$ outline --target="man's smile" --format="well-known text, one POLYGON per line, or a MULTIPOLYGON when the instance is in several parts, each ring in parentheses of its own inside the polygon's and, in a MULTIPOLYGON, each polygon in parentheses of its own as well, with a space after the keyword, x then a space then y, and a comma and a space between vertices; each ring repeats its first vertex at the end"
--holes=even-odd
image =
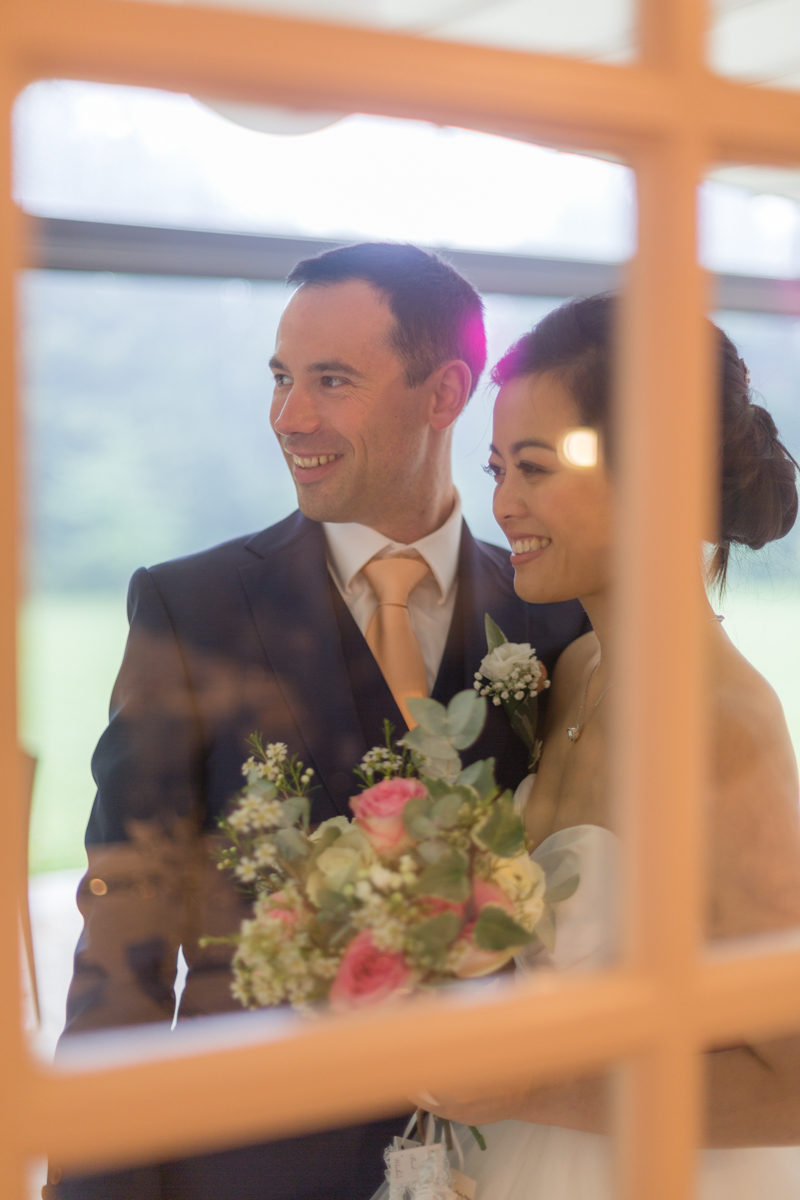
POLYGON ((342 457, 342 455, 330 454, 326 454, 314 456, 300 456, 292 454, 292 458, 295 466, 303 468, 311 468, 324 465, 337 459, 342 457))

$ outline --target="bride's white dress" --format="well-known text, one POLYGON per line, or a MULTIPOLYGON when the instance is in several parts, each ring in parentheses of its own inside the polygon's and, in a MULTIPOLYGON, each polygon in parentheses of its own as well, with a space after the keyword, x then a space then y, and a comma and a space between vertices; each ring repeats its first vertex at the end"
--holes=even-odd
MULTIPOLYGON (((476 1200, 613 1200, 610 1139, 605 1136, 510 1120, 480 1126, 488 1148, 482 1152, 465 1130, 460 1138, 466 1156, 465 1173, 477 1182, 476 1200)), ((549 884, 578 872, 581 880, 574 895, 557 906, 555 952, 522 953, 517 960, 519 970, 554 969, 565 972, 607 965, 616 951, 617 838, 599 826, 583 825, 560 831, 544 841, 531 856, 548 870, 549 884), (552 880, 549 867, 560 854, 564 857, 552 880)), ((800 1147, 703 1150, 699 1159, 697 1200, 800 1200, 800 1147)), ((517 797, 521 808, 530 793, 533 779, 522 782, 517 797)))

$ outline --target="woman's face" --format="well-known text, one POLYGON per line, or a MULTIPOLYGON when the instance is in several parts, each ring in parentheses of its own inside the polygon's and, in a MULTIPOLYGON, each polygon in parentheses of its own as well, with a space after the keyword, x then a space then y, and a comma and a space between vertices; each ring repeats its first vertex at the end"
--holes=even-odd
POLYGON ((493 441, 489 466, 497 481, 492 510, 512 546, 511 562, 516 571, 515 590, 527 602, 543 603, 588 597, 606 588, 610 578, 613 523, 610 480, 602 463, 589 467, 572 466, 558 453, 566 434, 582 424, 571 393, 555 374, 544 374, 518 378, 500 388, 494 411, 493 441))

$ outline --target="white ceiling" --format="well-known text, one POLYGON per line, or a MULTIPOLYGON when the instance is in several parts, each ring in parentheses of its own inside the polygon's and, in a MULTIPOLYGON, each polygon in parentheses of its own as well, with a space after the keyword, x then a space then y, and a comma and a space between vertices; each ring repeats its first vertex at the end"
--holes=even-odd
MULTIPOLYGON (((238 7, 401 31, 429 37, 516 49, 569 54, 595 61, 622 62, 633 58, 635 5, 629 0, 200 0, 218 7, 238 7)), ((718 72, 748 82, 800 90, 800 0, 710 0, 714 18, 709 40, 709 62, 718 72)), ((800 173, 733 167, 714 176, 756 191, 783 194, 800 201, 800 173)), ((250 113, 240 106, 237 117, 232 110, 225 115, 256 128, 277 128, 265 114, 250 113)))

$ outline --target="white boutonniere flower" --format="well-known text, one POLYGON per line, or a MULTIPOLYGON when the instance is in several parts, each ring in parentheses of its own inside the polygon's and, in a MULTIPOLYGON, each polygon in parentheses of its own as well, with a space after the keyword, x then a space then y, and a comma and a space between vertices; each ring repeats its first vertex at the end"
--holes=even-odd
POLYGON ((511 643, 487 613, 485 619, 488 652, 481 661, 480 670, 475 673, 474 689, 482 696, 489 698, 495 706, 504 705, 514 729, 529 749, 531 770, 537 764, 541 751, 541 743, 536 739, 538 694, 550 685, 546 669, 529 643, 511 643))

